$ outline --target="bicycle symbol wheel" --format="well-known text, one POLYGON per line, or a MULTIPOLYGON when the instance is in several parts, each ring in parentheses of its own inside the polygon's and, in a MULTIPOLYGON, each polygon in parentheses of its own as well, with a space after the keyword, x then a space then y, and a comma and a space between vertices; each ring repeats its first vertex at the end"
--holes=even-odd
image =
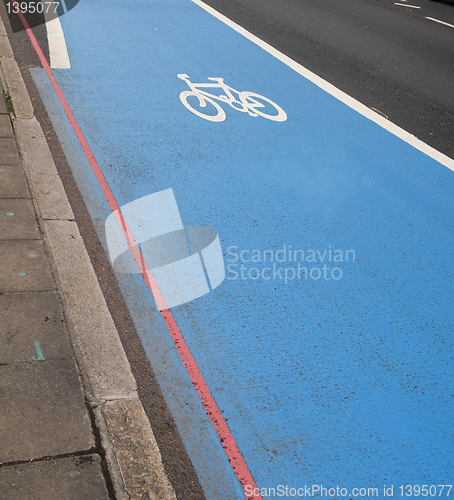
MULTIPOLYGON (((215 122, 221 122, 226 119, 226 115, 224 110, 213 100, 207 97, 201 95, 196 92, 190 91, 184 91, 180 93, 180 100, 185 107, 190 111, 196 115, 207 120, 215 122), (202 112, 198 109, 194 108, 193 105, 188 102, 188 97, 194 97, 198 99, 198 104, 200 108, 206 108, 207 103, 211 104, 216 110, 217 114, 207 114, 202 112)), ((192 98, 191 101, 195 101, 192 98)))
POLYGON ((244 91, 239 93, 239 98, 244 105, 249 110, 249 114, 261 116, 270 120, 282 122, 287 120, 287 116, 284 110, 272 101, 267 98, 255 93, 244 91))

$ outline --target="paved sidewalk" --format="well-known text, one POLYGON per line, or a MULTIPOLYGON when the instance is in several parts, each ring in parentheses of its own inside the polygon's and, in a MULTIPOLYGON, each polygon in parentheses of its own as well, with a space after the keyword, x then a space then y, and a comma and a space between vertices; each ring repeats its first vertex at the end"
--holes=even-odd
POLYGON ((0 500, 177 500, 166 474, 153 432, 137 394, 137 386, 87 253, 41 128, 36 118, 3 24, 0 19, 0 386, 0 500))
POLYGON ((105 499, 109 498, 101 463, 103 459, 96 442, 75 362, 74 355, 52 272, 20 160, 11 121, 2 95, 0 105, 0 363, 0 499, 7 499, 105 499))

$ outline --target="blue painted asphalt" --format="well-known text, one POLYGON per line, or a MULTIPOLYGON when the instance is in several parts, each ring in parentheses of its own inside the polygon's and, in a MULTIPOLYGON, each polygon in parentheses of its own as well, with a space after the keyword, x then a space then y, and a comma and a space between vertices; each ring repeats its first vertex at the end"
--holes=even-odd
MULTIPOLYGON (((333 98, 188 0, 122 2, 85 0, 61 19, 72 69, 53 71, 119 204, 172 187, 185 225, 209 225, 218 231, 224 252, 227 279, 216 290, 188 304, 171 309, 206 380, 259 487, 319 485, 352 488, 392 485, 453 483, 452 385, 453 381, 453 263, 454 173, 333 98), (285 123, 250 116, 223 104, 227 119, 220 123, 209 122, 187 111, 178 95, 189 88, 176 74, 187 73, 192 82, 208 82, 207 77, 221 77, 234 89, 258 93, 277 103, 289 116, 285 123), (306 251, 299 279, 284 281, 298 271, 298 262, 288 258, 289 249, 306 251), (233 261, 245 249, 244 258, 261 256, 262 262, 233 261), (305 279, 303 265, 311 274, 305 279)), ((242 498, 242 492, 144 283, 138 276, 118 274, 119 284, 208 500, 242 498)), ((33 70, 33 74, 101 239, 105 245, 104 225, 109 209, 42 70, 33 70)))

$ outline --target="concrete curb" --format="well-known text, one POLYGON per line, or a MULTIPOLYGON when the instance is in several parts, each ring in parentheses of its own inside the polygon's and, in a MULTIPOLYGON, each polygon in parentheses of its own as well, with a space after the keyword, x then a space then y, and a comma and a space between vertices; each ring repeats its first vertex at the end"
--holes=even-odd
POLYGON ((175 494, 165 475, 161 462, 161 456, 150 425, 139 400, 117 400, 103 403, 95 413, 106 423, 110 440, 113 445, 117 462, 122 474, 124 482, 128 485, 128 493, 131 498, 157 500, 176 499, 175 494))
MULTIPOLYGON (((74 220, 74 216, 62 184, 40 125, 34 116, 30 119, 23 119, 17 118, 12 122, 20 148, 22 163, 31 187, 36 209, 42 220, 52 219, 59 220, 74 220)), ((14 97, 11 98, 15 109, 14 97)), ((7 69, 3 70, 7 75, 7 69)))
POLYGON ((58 283, 65 305, 66 318, 70 326, 70 332, 77 358, 80 362, 85 383, 85 389, 89 400, 137 399, 137 387, 116 329, 108 309, 75 221, 59 220, 47 220, 43 222, 45 240, 48 244, 57 275, 58 283))
MULTIPOLYGON (((22 119, 32 119, 34 115, 34 111, 18 66, 14 58, 2 57, 1 60, 2 68, 5 76, 6 82, 11 99, 12 99, 16 117, 22 119)), ((6 46, 6 40, 5 39, 2 46, 6 46)))
POLYGON ((16 115, 13 121, 23 166, 25 170, 40 226, 44 236, 65 314, 76 357, 84 383, 85 397, 94 409, 96 423, 99 429, 117 499, 177 500, 175 494, 165 472, 161 455, 149 422, 138 396, 136 383, 117 331, 100 288, 68 200, 40 125, 34 115, 33 107, 7 37, 4 26, 0 19, 0 63, 16 115))

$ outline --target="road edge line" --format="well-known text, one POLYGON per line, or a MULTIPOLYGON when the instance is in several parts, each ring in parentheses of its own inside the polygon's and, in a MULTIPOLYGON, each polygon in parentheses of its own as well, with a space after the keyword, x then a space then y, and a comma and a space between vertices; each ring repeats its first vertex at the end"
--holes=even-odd
POLYGON ((407 131, 376 113, 368 107, 347 94, 306 68, 261 39, 200 0, 190 0, 195 4, 240 34, 276 58, 314 84, 351 108, 378 125, 454 172, 454 159, 451 158, 425 143, 407 131))
POLYGON ((148 496, 160 500, 176 500, 175 493, 165 471, 160 451, 150 424, 137 393, 137 385, 80 233, 62 183, 55 166, 42 129, 35 116, 32 104, 13 53, 1 17, 0 30, 1 42, 9 47, 12 57, 0 57, 0 63, 16 115, 12 120, 21 157, 21 164, 25 171, 35 208, 66 319, 77 363, 81 372, 83 388, 87 402, 94 408, 95 418, 100 434, 116 495, 119 500, 148 496), (49 199, 54 193, 44 187, 49 180, 58 197, 49 199), (122 428, 127 421, 128 436, 122 428), (135 463, 133 468, 128 461, 132 456, 135 463), (51 207, 52 203, 61 203, 60 207, 51 207), (110 365, 115 359, 115 367, 110 365))

